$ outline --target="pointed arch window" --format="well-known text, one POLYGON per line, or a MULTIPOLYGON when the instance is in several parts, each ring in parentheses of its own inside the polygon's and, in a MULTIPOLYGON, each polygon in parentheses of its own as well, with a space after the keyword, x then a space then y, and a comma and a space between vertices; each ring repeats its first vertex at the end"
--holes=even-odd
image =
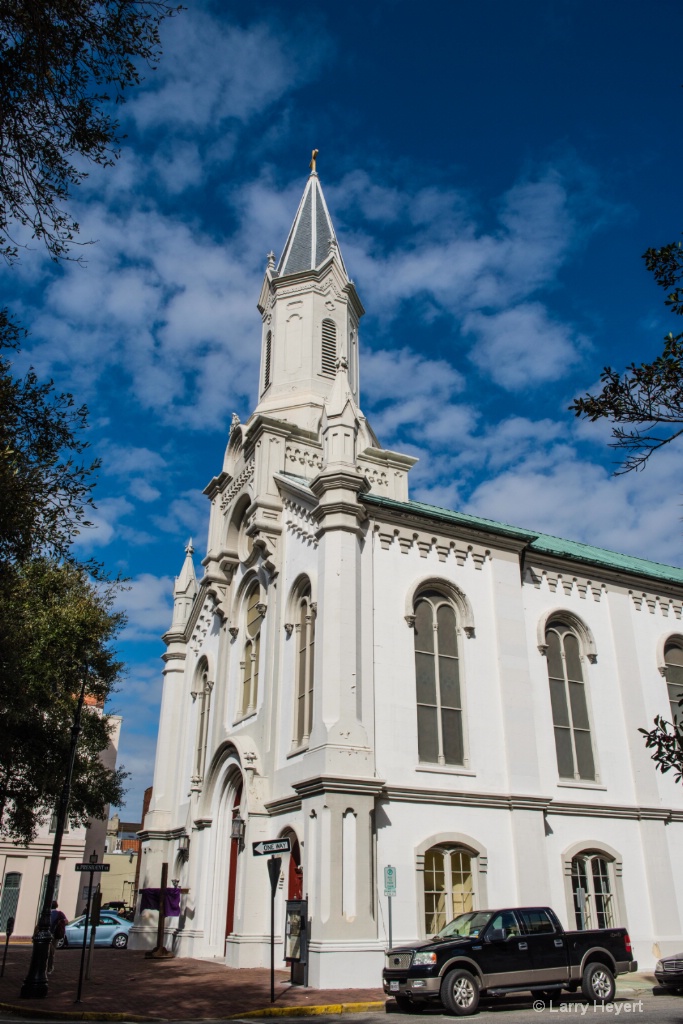
POLYGON ((265 391, 269 386, 271 382, 271 370, 272 348, 272 332, 270 329, 267 333, 265 341, 264 360, 264 383, 263 390, 265 391))
POLYGON ((242 674, 241 716, 246 716, 254 712, 258 697, 259 665, 260 655, 260 635, 263 616, 263 608, 259 600, 259 589, 256 585, 248 594, 246 605, 245 620, 245 630, 247 638, 244 647, 242 674))
POLYGON ((419 761, 424 762, 451 765, 465 765, 462 703, 456 613, 452 603, 437 591, 429 590, 420 594, 415 604, 415 652, 418 746, 419 761))
POLYGON ((208 667, 205 662, 200 671, 200 677, 197 692, 198 707, 195 762, 195 776, 198 781, 202 780, 205 772, 208 744, 212 686, 208 676, 208 667))
POLYGON ((558 769, 561 778, 591 781, 596 781, 596 774, 584 677, 581 645, 578 636, 567 624, 557 620, 550 623, 546 631, 548 673, 558 769))
POLYGON ((336 330, 336 326, 333 320, 327 318, 322 321, 321 342, 321 365, 323 374, 329 376, 335 376, 336 372, 337 345, 336 330))
POLYGON ((295 730, 294 741, 295 747, 307 746, 312 727, 315 635, 315 608, 311 600, 311 589, 309 583, 303 591, 298 602, 298 619, 296 625, 296 637, 297 645, 295 730))
POLYGON ((665 674, 667 685, 671 716, 671 722, 675 724, 679 730, 683 730, 683 709, 678 705, 683 697, 683 642, 679 640, 667 642, 664 650, 665 674))

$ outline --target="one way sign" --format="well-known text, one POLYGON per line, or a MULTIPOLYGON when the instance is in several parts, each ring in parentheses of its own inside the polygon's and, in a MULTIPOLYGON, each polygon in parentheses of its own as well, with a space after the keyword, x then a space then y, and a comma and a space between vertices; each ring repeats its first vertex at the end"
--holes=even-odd
POLYGON ((277 853, 290 852, 290 841, 288 837, 283 839, 268 841, 263 841, 252 843, 253 855, 268 855, 277 853))

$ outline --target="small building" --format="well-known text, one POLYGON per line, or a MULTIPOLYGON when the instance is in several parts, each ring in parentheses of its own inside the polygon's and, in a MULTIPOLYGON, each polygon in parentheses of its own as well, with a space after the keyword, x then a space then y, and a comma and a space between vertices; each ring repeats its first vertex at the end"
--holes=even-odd
MULTIPOLYGON (((258 404, 245 424, 234 416, 223 463, 205 490, 211 509, 202 578, 197 580, 191 544, 175 586, 173 620, 167 632, 163 690, 152 800, 143 824, 141 886, 159 886, 162 864, 187 892, 179 919, 169 920, 167 940, 180 956, 215 957, 236 967, 268 965, 270 892, 265 858, 252 855, 254 842, 288 837, 277 892, 275 942, 282 958, 285 898, 308 897, 310 984, 323 987, 377 986, 388 941, 384 867, 395 867, 394 942, 430 936, 456 914, 476 907, 551 904, 568 928, 628 926, 641 966, 682 947, 683 789, 656 772, 638 729, 669 710, 683 686, 683 570, 410 500, 411 456, 383 449, 361 409, 359 335, 363 306, 343 260, 316 170, 312 170, 279 263, 270 254, 260 295, 261 357, 258 404)), ((156 942, 156 915, 148 915, 134 926, 130 946, 149 947, 156 942)))

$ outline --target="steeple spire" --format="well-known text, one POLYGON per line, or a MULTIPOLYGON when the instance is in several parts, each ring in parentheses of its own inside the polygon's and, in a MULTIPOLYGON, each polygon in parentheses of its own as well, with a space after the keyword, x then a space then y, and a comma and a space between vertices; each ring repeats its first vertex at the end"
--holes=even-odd
POLYGON ((198 589, 193 559, 194 548, 191 537, 185 548, 186 556, 180 575, 176 578, 173 591, 174 603, 173 617, 171 631, 184 628, 189 616, 198 589))
POLYGON ((318 149, 313 149, 310 165, 311 172, 295 218, 277 268, 278 275, 282 277, 290 274, 317 269, 329 256, 332 242, 336 247, 336 253, 344 273, 348 278, 335 233, 317 173, 317 163, 318 149))

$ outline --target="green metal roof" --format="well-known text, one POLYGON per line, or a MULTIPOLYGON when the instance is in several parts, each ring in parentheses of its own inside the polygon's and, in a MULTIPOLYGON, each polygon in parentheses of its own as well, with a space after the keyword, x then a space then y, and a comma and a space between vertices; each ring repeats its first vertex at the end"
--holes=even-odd
POLYGON ((366 492, 362 497, 363 502, 399 512, 417 515, 432 519, 472 528, 525 541, 531 551, 569 559, 573 561, 672 583, 683 584, 683 569, 666 565, 577 542, 571 541, 475 516, 441 508, 420 502, 410 501, 402 502, 366 492))

